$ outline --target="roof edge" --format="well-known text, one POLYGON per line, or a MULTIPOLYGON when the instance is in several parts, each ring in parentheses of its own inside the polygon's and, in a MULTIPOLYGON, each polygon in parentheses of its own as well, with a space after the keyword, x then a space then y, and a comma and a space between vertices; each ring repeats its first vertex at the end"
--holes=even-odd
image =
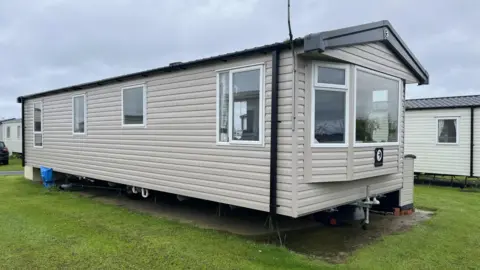
POLYGON ((313 51, 324 51, 327 49, 345 46, 349 46, 373 42, 381 42, 387 45, 406 66, 412 71, 419 81, 419 85, 428 84, 429 82, 429 75, 425 68, 420 63, 401 38, 388 20, 381 21, 370 23, 329 31, 307 35, 305 38, 304 47, 304 52, 313 51))
MULTIPOLYGON (((186 69, 193 66, 217 61, 224 62, 237 57, 265 53, 269 53, 275 50, 280 50, 289 49, 291 45, 289 41, 279 42, 234 52, 219 55, 211 57, 203 58, 186 62, 175 62, 175 64, 128 74, 108 78, 70 86, 17 97, 17 103, 21 103, 27 99, 35 98, 52 95, 65 92, 81 90, 118 83, 130 80, 147 77, 163 73, 167 73, 186 69)), ((299 46, 303 45, 303 38, 294 39, 294 46, 299 46)))
POLYGON ((480 108, 480 105, 463 105, 459 106, 448 106, 430 107, 426 107, 410 108, 406 107, 405 110, 407 111, 411 111, 430 110, 434 110, 453 109, 463 109, 476 108, 480 108))

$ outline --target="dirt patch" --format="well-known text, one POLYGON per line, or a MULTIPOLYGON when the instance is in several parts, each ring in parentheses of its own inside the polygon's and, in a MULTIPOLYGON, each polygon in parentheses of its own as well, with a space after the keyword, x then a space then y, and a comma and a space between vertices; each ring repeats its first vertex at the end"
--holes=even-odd
POLYGON ((94 189, 78 192, 82 195, 103 203, 120 206, 135 211, 194 225, 201 228, 223 231, 239 235, 264 243, 280 244, 279 236, 280 234, 282 244, 292 251, 316 257, 332 263, 343 263, 355 250, 372 243, 387 235, 405 232, 415 225, 431 218, 434 212, 418 210, 411 215, 396 217, 390 214, 371 214, 370 224, 367 231, 362 229, 359 222, 344 225, 337 227, 327 227, 306 217, 296 219, 280 216, 278 222, 279 232, 273 232, 266 227, 268 213, 242 208, 231 209, 226 205, 221 205, 217 203, 201 200, 192 199, 180 202, 175 195, 163 193, 156 193, 148 200, 132 200, 117 192, 94 189))
MULTIPOLYGON (((418 210, 410 216, 404 216, 396 217, 392 215, 371 214, 371 222, 367 230, 363 230, 358 222, 337 227, 323 227, 298 231, 294 231, 287 234, 284 243, 286 247, 296 252, 314 256, 332 263, 342 263, 356 250, 366 245, 370 244, 387 235, 395 234, 405 232, 415 225, 431 218, 433 212, 418 210)), ((270 237, 256 240, 278 243, 278 239, 270 235, 270 237)))

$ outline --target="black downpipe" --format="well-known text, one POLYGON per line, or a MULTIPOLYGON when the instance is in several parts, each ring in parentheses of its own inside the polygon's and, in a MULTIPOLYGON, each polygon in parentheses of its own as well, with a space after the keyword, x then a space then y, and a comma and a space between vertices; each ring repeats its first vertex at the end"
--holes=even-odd
POLYGON ((270 129, 271 131, 270 154, 270 217, 274 220, 276 216, 277 212, 277 162, 278 150, 277 152, 278 144, 277 146, 278 138, 278 83, 279 61, 279 54, 280 50, 278 49, 272 52, 272 83, 271 89, 272 93, 271 98, 271 125, 270 129))
POLYGON ((25 102, 23 98, 21 100, 21 107, 22 111, 21 115, 22 119, 21 122, 22 126, 21 130, 22 134, 21 133, 22 143, 22 167, 25 167, 25 129, 25 102))
POLYGON ((475 107, 471 107, 471 112, 470 131, 470 177, 473 177, 474 173, 474 113, 475 107))

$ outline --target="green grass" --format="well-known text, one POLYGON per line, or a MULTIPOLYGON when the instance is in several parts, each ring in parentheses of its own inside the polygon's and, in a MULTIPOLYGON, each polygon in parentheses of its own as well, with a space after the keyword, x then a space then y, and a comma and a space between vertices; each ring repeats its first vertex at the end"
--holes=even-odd
POLYGON ((0 165, 0 171, 23 171, 22 162, 22 160, 20 159, 12 159, 12 157, 9 161, 9 165, 0 165))
POLYGON ((290 252, 284 248, 255 243, 229 234, 199 228, 130 211, 117 206, 108 205, 71 193, 48 191, 19 177, 0 177, 0 269, 62 268, 95 269, 121 268, 182 269, 321 269, 329 268, 350 269, 478 269, 480 263, 480 193, 465 193, 453 188, 416 187, 416 203, 418 207, 436 208, 435 218, 415 227, 411 232, 388 236, 376 243, 359 250, 343 265, 333 265, 290 252))

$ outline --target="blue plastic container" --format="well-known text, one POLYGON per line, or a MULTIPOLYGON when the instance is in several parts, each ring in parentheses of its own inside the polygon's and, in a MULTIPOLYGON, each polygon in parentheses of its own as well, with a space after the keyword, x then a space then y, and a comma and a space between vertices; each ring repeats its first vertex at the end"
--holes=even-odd
POLYGON ((54 185, 53 172, 53 170, 54 169, 41 166, 40 167, 40 172, 42 180, 44 187, 48 188, 54 185))

